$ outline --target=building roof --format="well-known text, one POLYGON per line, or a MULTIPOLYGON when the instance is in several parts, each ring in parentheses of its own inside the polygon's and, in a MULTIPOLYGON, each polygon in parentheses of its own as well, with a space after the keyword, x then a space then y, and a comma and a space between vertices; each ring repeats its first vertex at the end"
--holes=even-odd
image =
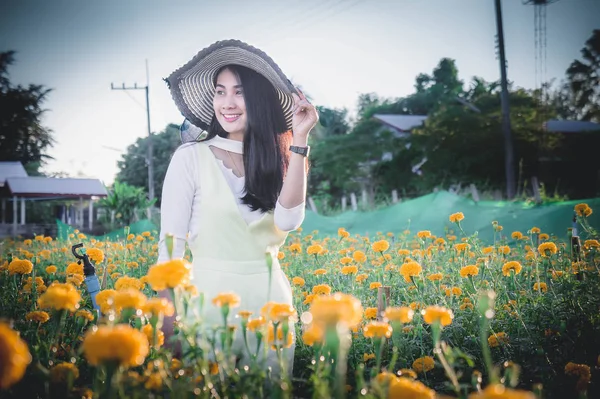
POLYGON ((16 177, 27 177, 28 175, 21 162, 0 162, 0 187, 4 186, 7 178, 16 177))
POLYGON ((600 132, 600 124, 592 122, 584 121, 555 120, 550 120, 545 123, 545 127, 548 132, 565 133, 578 133, 591 132, 595 131, 600 132))
POLYGON ((25 197, 59 197, 63 198, 67 197, 78 198, 80 197, 87 198, 94 196, 106 197, 108 194, 106 189, 100 180, 96 179, 66 178, 27 177, 11 177, 6 180, 6 186, 11 195, 25 197))
POLYGON ((427 119, 427 115, 407 115, 385 114, 376 114, 372 117, 387 125, 402 132, 410 132, 413 128, 421 126, 426 119, 427 119))

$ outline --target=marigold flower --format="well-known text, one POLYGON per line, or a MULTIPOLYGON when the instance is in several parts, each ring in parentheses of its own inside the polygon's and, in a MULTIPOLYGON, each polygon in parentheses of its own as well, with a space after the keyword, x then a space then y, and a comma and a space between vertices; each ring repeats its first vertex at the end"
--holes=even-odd
POLYGON ((350 233, 343 228, 341 226, 338 230, 338 236, 342 238, 346 238, 349 237, 350 233))
POLYGON ((468 309, 472 310, 474 309, 474 305, 471 303, 464 303, 459 306, 460 311, 461 310, 465 310, 468 309))
POLYGON ((466 278, 470 276, 475 276, 479 274, 479 268, 475 265, 469 265, 462 268, 461 267, 460 273, 461 277, 466 278))
POLYGON ((547 242, 540 244, 538 247, 538 251, 542 257, 548 257, 557 253, 558 249, 556 245, 552 242, 547 242))
POLYGON ((97 293, 96 298, 96 302, 100 308, 101 313, 107 313, 113 308, 114 302, 114 298, 116 291, 112 289, 107 289, 101 291, 97 293))
POLYGON ((397 252, 399 256, 403 256, 405 257, 410 255, 410 251, 407 249, 399 249, 397 252))
POLYGON ((29 321, 34 321, 40 323, 44 323, 48 321, 50 317, 48 313, 44 311, 33 311, 26 314, 25 319, 29 321))
POLYGON ((320 284, 322 285, 315 285, 312 290, 312 293, 316 295, 329 295, 331 292, 331 288, 329 285, 325 284, 320 284))
POLYGON ((391 326, 387 322, 383 322, 371 321, 363 329, 363 334, 365 338, 390 338, 392 334, 393 330, 391 326))
POLYGON ((461 212, 456 212, 458 213, 454 213, 449 216, 449 221, 453 223, 457 223, 463 220, 464 220, 464 214, 461 212))
POLYGON ((376 319, 378 314, 377 308, 375 307, 369 307, 365 309, 364 314, 365 319, 376 319))
POLYGON ((404 278, 406 282, 410 282, 411 281, 410 277, 418 276, 422 271, 422 268, 420 264, 414 261, 410 261, 402 264, 399 270, 399 272, 404 278))
POLYGON ((542 241, 548 240, 549 239, 549 235, 545 233, 541 233, 539 236, 539 240, 542 241))
POLYGON ((261 316, 266 320, 276 322, 280 322, 287 321, 291 318, 295 318, 297 316, 297 312, 291 304, 283 303, 279 303, 270 301, 261 308, 261 316))
POLYGON ((458 296, 462 295, 462 289, 459 287, 452 287, 452 289, 451 290, 453 295, 458 296))
POLYGON ((83 309, 82 309, 75 312, 75 317, 80 317, 88 321, 92 321, 94 320, 94 316, 90 311, 83 309))
POLYGON ((103 251, 97 248, 90 248, 86 249, 86 251, 87 256, 88 255, 89 259, 93 261, 95 264, 99 264, 103 261, 105 256, 103 251))
POLYGON ((142 365, 149 352, 149 345, 148 340, 145 334, 125 324, 119 324, 115 326, 101 326, 90 330, 85 334, 82 346, 84 355, 89 363, 95 366, 107 362, 116 362, 122 366, 128 367, 142 365))
POLYGON ((435 364, 434 361, 433 357, 429 356, 425 356, 423 357, 418 358, 413 362, 412 366, 413 370, 418 374, 424 373, 429 371, 433 369, 435 364))
POLYGON ((531 392, 522 390, 518 390, 507 388, 501 384, 490 384, 482 391, 473 393, 468 396, 468 399, 532 399, 536 399, 536 395, 531 392))
POLYGON ((245 310, 243 310, 238 312, 237 316, 241 318, 243 321, 247 322, 250 317, 253 313, 253 312, 245 310))
POLYGON ((521 233, 522 232, 516 231, 511 234, 512 239, 519 240, 523 238, 523 234, 521 233))
POLYGON ((322 246, 318 244, 316 244, 309 246, 307 249, 307 253, 310 255, 318 255, 323 249, 323 247, 322 246))
POLYGON ((73 285, 67 283, 63 284, 57 283, 53 283, 38 299, 38 305, 43 309, 68 310, 74 313, 78 307, 81 300, 81 295, 73 285))
POLYGON ((49 274, 53 274, 57 272, 57 267, 53 265, 49 265, 51 266, 46 267, 45 271, 49 274))
POLYGON ((536 282, 533 287, 533 290, 536 291, 547 292, 547 284, 544 282, 540 282, 538 283, 536 282))
POLYGON ((426 323, 431 325, 437 322, 439 322, 441 326, 446 326, 451 324, 454 316, 452 311, 446 308, 435 305, 436 306, 429 306, 421 312, 426 323))
POLYGON ((502 246, 498 247, 498 252, 505 255, 508 255, 510 252, 511 251, 509 246, 502 246))
MULTIPOLYGON (((154 329, 153 328, 151 324, 147 324, 142 327, 141 331, 145 334, 147 339, 150 344, 152 344, 153 340, 154 329)), ((157 349, 164 345, 164 332, 159 329, 157 329, 156 336, 156 345, 153 347, 157 349)))
POLYGON ((341 269, 341 273, 345 275, 354 274, 356 274, 358 271, 358 267, 356 266, 345 266, 341 269))
POLYGON ((368 277, 368 275, 366 274, 360 274, 356 276, 355 281, 360 283, 367 279, 368 277))
POLYGON ((374 252, 384 252, 389 249, 390 245, 388 241, 386 240, 381 240, 377 241, 372 244, 372 248, 374 252))
POLYGON ((349 264, 354 260, 350 257, 345 256, 340 259, 340 263, 343 265, 345 265, 349 264))
POLYGON ((293 277, 292 282, 292 284, 296 285, 300 287, 303 287, 305 284, 305 280, 301 277, 293 277))
POLYGON ((312 303, 309 311, 313 317, 313 322, 322 326, 334 326, 338 324, 342 324, 349 328, 359 325, 362 320, 363 309, 359 300, 350 295, 339 293, 329 296, 316 296, 312 303))
POLYGON ((314 272, 313 271, 314 275, 323 275, 327 274, 327 270, 322 268, 318 269, 317 268, 314 272))
POLYGON ((410 323, 412 321, 414 314, 414 310, 409 307, 387 307, 383 314, 384 319, 390 322, 410 323))
POLYGON ((308 346, 314 346, 315 343, 322 343, 324 336, 324 330, 318 324, 313 323, 302 333, 302 341, 308 346))
POLYGON ((594 248, 600 248, 600 242, 597 241, 599 240, 585 240, 584 245, 585 248, 589 250, 589 249, 594 248))
POLYGON ((505 332, 498 332, 498 333, 490 335, 488 338, 488 343, 490 347, 497 347, 501 344, 507 344, 509 341, 508 337, 505 332))
POLYGON ((576 391, 581 392, 586 391, 591 378, 590 367, 584 364, 577 364, 569 361, 565 367, 565 375, 573 375, 578 377, 578 381, 576 387, 576 391))
POLYGON ((367 258, 364 252, 358 250, 353 253, 353 258, 356 262, 360 263, 364 263, 367 259, 367 258))
POLYGON ((593 212, 591 208, 589 207, 587 203, 582 203, 575 205, 574 210, 577 214, 577 215, 582 217, 586 217, 590 216, 593 212))
POLYGON ((0 390, 6 389, 21 380, 25 373, 27 366, 32 360, 27 344, 20 337, 18 333, 10 328, 7 324, 0 322, 0 390))
POLYGON ((302 251, 301 245, 298 243, 292 243, 289 248, 290 252, 295 253, 301 253, 302 251))
POLYGON ((116 292, 113 299, 114 301, 114 306, 117 311, 124 309, 143 309, 144 306, 147 300, 146 296, 138 290, 132 288, 128 288, 116 292))
POLYGON ((70 378, 73 381, 79 378, 79 370, 75 365, 71 363, 64 362, 54 365, 50 370, 50 378, 53 383, 62 384, 66 383, 70 378))
POLYGON ((374 290, 378 289, 378 288, 382 287, 382 284, 379 282, 373 282, 371 283, 370 284, 369 289, 374 290))
POLYGON ((66 269, 66 274, 78 274, 83 275, 84 273, 83 269, 83 265, 75 262, 73 262, 69 264, 66 269))
POLYGON ((363 362, 365 362, 365 364, 368 360, 375 359, 376 357, 376 355, 371 353, 372 354, 364 353, 363 356, 363 362))
POLYGON ((266 324, 266 320, 261 316, 260 316, 256 318, 249 319, 246 325, 246 328, 250 331, 255 332, 261 329, 266 324))
POLYGON ((389 381, 389 385, 388 398, 404 398, 427 399, 434 399, 436 396, 436 392, 419 381, 415 381, 409 378, 401 378, 395 377, 389 381))
POLYGON ((536 227, 532 227, 530 230, 531 234, 539 234, 541 232, 540 228, 536 227))
POLYGON ((160 291, 169 288, 175 288, 181 285, 188 284, 190 276, 191 266, 188 262, 182 259, 174 259, 163 263, 152 266, 147 273, 147 280, 153 290, 160 291))
MULTIPOLYGON (((45 285, 44 281, 41 277, 37 276, 35 278, 36 290, 38 293, 42 293, 46 291, 48 289, 45 285)), ((23 286, 22 290, 27 293, 31 293, 33 285, 33 279, 30 277, 28 277, 26 282, 23 286)))
POLYGON ((32 262, 26 259, 19 259, 15 256, 8 266, 8 270, 10 275, 19 274, 23 275, 25 274, 29 274, 33 271, 33 266, 32 262))
POLYGON ((220 293, 215 297, 212 300, 213 305, 220 307, 222 307, 226 305, 230 308, 238 307, 240 305, 241 301, 240 297, 236 294, 232 292, 224 292, 220 293))
POLYGON ((520 274, 522 270, 522 265, 517 261, 509 261, 503 265, 502 270, 504 276, 510 276, 512 270, 513 272, 514 270, 514 274, 520 274))
POLYGON ((276 349, 274 345, 276 343, 281 344, 285 349, 291 347, 293 343, 293 335, 292 330, 288 331, 285 341, 283 335, 283 330, 282 326, 278 326, 277 331, 277 340, 275 340, 275 329, 273 323, 269 323, 267 334, 267 342, 272 345, 272 349, 276 349))
POLYGON ((434 273, 436 274, 431 274, 428 276, 426 277, 431 281, 438 281, 442 280, 443 276, 443 274, 441 273, 434 273))

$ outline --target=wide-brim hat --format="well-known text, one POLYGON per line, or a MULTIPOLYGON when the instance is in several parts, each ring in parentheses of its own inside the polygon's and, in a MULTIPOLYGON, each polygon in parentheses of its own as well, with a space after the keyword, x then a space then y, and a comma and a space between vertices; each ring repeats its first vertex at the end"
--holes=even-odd
POLYGON ((188 62, 165 79, 175 102, 182 115, 194 125, 204 130, 208 129, 214 114, 213 99, 215 88, 216 72, 226 65, 240 65, 252 69, 266 78, 276 89, 286 121, 287 129, 291 130, 292 111, 294 104, 292 93, 297 93, 296 89, 274 61, 265 52, 238 40, 226 40, 217 42, 202 50, 188 62))

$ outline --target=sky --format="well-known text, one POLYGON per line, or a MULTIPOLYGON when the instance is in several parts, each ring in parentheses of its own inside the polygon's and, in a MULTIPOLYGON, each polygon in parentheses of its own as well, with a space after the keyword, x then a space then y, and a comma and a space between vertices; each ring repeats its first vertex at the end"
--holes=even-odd
MULTIPOLYGON (((119 0, 88 1, 44 0, 3 0, 0 4, 0 52, 16 50, 16 60, 9 73, 12 84, 41 84, 53 90, 46 101, 43 125, 52 129, 56 144, 47 153, 55 158, 44 167, 45 172, 64 172, 71 176, 100 178, 107 185, 112 183, 118 170, 117 163, 128 146, 147 133, 144 90, 129 91, 111 90, 111 85, 142 86, 149 82, 151 130, 158 133, 170 123, 180 124, 183 120, 162 79, 184 64, 202 49, 219 40, 239 39, 263 50, 273 58, 293 83, 301 85, 316 105, 354 110, 359 94, 372 92, 384 97, 396 98, 412 94, 418 73, 431 73, 443 56, 456 60, 459 76, 466 84, 476 75, 490 81, 500 79, 499 65, 496 55, 496 20, 493 0, 313 0, 293 1, 259 0, 197 1, 119 0)), ((576 59, 593 29, 600 28, 600 0, 560 0, 546 6, 547 39, 545 79, 563 79, 570 63, 576 59)), ((536 72, 534 22, 534 7, 521 0, 502 0, 508 79, 517 87, 535 88, 543 74, 536 72)))

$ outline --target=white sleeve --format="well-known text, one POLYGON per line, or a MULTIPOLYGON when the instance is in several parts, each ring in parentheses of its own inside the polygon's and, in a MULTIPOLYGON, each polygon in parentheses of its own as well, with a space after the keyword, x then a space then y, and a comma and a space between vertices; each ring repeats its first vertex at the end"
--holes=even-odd
POLYGON ((304 219, 305 215, 305 202, 303 202, 297 206, 289 209, 284 207, 278 200, 275 207, 274 214, 274 218, 275 224, 280 230, 285 231, 292 231, 297 229, 302 223, 304 219))
POLYGON ((183 258, 189 230, 194 198, 198 185, 196 166, 195 145, 185 145, 178 148, 172 157, 163 183, 161 205, 161 226, 159 238, 158 258, 157 263, 168 261, 169 257, 165 237, 168 233, 174 236, 172 258, 183 258))

